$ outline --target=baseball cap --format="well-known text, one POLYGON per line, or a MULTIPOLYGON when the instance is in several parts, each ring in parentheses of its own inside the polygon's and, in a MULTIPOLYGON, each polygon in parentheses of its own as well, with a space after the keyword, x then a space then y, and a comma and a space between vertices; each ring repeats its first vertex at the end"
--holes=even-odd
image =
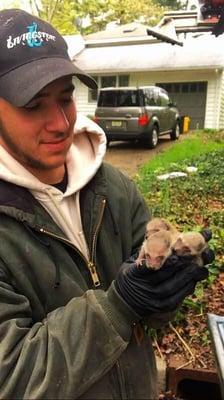
POLYGON ((97 85, 94 79, 76 66, 69 58, 67 44, 61 35, 48 23, 20 9, 5 9, 0 12, 0 96, 15 106, 21 107, 25 105, 44 87, 58 78, 66 76, 75 76, 89 88, 96 89, 97 85))

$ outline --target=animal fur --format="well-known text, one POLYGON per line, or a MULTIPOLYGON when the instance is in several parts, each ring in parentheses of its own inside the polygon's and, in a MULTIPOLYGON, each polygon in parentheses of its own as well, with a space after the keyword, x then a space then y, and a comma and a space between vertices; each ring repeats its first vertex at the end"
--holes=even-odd
POLYGON ((203 266, 203 261, 201 255, 203 251, 207 248, 207 244, 205 239, 201 233, 197 232, 188 232, 184 233, 181 233, 177 239, 173 244, 172 247, 172 251, 178 256, 186 256, 186 257, 190 256, 199 266, 203 266))
POLYGON ((203 266, 203 261, 201 255, 203 251, 207 248, 207 240, 200 232, 191 232, 181 233, 167 220, 158 218, 154 218, 146 224, 146 233, 145 238, 136 261, 137 266, 141 265, 144 260, 146 265, 146 266, 155 270, 161 268, 168 257, 172 254, 176 254, 177 256, 188 257, 200 266, 203 266))

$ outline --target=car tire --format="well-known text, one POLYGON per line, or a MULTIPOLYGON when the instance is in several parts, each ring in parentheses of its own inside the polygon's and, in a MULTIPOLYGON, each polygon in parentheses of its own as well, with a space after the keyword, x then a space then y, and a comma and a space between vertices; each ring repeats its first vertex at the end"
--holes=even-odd
POLYGON ((111 141, 112 140, 108 139, 108 136, 107 139, 106 147, 109 148, 109 146, 111 141))
POLYGON ((155 125, 154 125, 151 130, 149 134, 149 136, 146 142, 144 143, 146 143, 148 148, 152 149, 156 147, 158 143, 158 139, 159 133, 158 127, 155 125))
POLYGON ((175 125, 171 133, 170 132, 170 136, 171 140, 178 140, 180 136, 180 123, 177 121, 175 124, 175 125))

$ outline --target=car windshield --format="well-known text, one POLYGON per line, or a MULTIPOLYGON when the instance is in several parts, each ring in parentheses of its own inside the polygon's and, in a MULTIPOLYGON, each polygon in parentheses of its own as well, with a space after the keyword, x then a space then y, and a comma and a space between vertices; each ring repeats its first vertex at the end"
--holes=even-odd
POLYGON ((98 105, 100 107, 129 107, 138 106, 140 105, 139 94, 137 90, 116 90, 118 91, 110 90, 106 91, 101 91, 99 96, 98 105))

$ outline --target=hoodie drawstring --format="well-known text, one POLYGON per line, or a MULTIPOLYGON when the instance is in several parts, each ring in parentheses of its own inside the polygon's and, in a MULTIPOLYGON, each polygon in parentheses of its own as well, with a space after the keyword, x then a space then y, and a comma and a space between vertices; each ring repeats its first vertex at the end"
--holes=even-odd
POLYGON ((60 268, 59 263, 58 263, 53 251, 51 251, 51 245, 49 241, 43 236, 41 239, 38 234, 32 230, 28 224, 24 223, 25 228, 26 228, 31 235, 33 237, 46 247, 52 259, 55 266, 55 278, 53 286, 54 289, 57 289, 60 285, 61 279, 60 268))

